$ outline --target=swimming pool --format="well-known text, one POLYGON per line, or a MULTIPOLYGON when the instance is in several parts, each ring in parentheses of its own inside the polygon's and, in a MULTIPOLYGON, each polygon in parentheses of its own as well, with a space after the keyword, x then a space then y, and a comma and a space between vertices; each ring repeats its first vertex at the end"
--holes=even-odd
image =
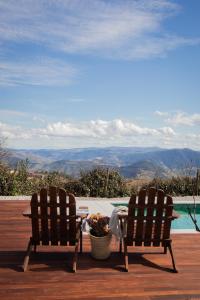
MULTIPOLYGON (((194 224, 190 217, 188 213, 188 206, 191 210, 193 216, 194 209, 194 205, 190 203, 191 204, 183 203, 174 203, 174 209, 180 216, 179 218, 174 220, 172 223, 172 229, 176 232, 182 231, 186 232, 188 231, 189 232, 193 231, 196 232, 194 224)), ((196 214, 197 224, 200 228, 200 204, 196 204, 196 214)), ((112 203, 113 206, 120 206, 118 205, 128 206, 128 204, 126 203, 112 203)))
MULTIPOLYGON (((192 216, 194 212, 194 205, 192 204, 188 204, 182 203, 184 204, 174 204, 174 209, 179 215, 180 213, 180 218, 176 219, 172 222, 172 229, 191 229, 195 230, 195 227, 193 222, 191 219, 191 218, 188 213, 188 206, 191 210, 192 216)), ((195 213, 196 211, 196 217, 197 223, 199 226, 200 228, 200 204, 198 204, 197 203, 195 213)))

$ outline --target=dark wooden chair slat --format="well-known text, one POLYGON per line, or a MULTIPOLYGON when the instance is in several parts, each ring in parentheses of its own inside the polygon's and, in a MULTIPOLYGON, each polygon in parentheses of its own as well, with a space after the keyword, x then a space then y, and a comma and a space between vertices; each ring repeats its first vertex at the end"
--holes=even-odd
POLYGON ((164 224, 163 229, 163 240, 169 239, 170 238, 170 234, 171 224, 172 218, 169 217, 172 216, 173 210, 173 201, 171 196, 167 196, 167 202, 168 206, 165 211, 166 218, 167 218, 164 224))
POLYGON ((51 245, 58 245, 58 241, 57 222, 57 191, 56 187, 50 187, 49 191, 50 205, 50 235, 51 245))
POLYGON ((69 231, 67 229, 67 208, 68 206, 66 202, 67 201, 66 197, 67 199, 66 191, 63 189, 59 189, 60 208, 60 244, 63 245, 67 245, 67 241, 69 240, 69 231))
POLYGON ((47 204, 48 199, 47 190, 45 189, 41 189, 40 194, 40 207, 41 225, 41 235, 42 245, 49 245, 49 238, 48 221, 48 202, 47 204))
POLYGON ((31 208, 32 216, 33 216, 31 220, 32 222, 32 238, 33 242, 35 245, 39 245, 40 243, 40 236, 39 227, 38 210, 38 196, 36 193, 32 195, 31 204, 31 208))
POLYGON ((148 193, 147 212, 146 227, 144 241, 144 246, 151 246, 152 235, 153 225, 153 220, 154 220, 153 216, 154 212, 154 208, 156 193, 156 189, 154 188, 150 188, 148 193))
POLYGON ((69 217, 70 215, 69 224, 69 233, 70 231, 69 240, 69 244, 72 245, 73 245, 76 239, 76 209, 75 198, 73 194, 69 194, 69 217))
POLYGON ((162 222, 162 218, 163 216, 164 210, 163 208, 165 195, 163 191, 162 190, 158 190, 157 195, 157 202, 156 217, 155 224, 154 239, 153 246, 160 246, 161 238, 162 240, 161 235, 162 222))
POLYGON ((127 234, 126 238, 127 242, 127 245, 133 245, 133 238, 135 227, 135 223, 134 219, 136 212, 135 205, 136 207, 136 195, 132 195, 129 202, 128 209, 128 215, 127 230, 127 234))
POLYGON ((137 211, 137 216, 140 218, 137 221, 136 231, 135 244, 137 246, 141 246, 144 239, 145 224, 144 219, 144 208, 146 196, 146 190, 144 189, 139 192, 138 200, 138 204, 140 205, 137 211))

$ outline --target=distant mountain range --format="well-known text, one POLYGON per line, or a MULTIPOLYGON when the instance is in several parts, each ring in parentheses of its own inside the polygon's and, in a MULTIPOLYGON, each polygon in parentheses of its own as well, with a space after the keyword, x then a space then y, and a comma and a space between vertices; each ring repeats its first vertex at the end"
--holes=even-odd
POLYGON ((125 178, 140 177, 147 177, 152 178, 156 176, 163 177, 167 177, 178 174, 194 174, 195 170, 200 167, 200 152, 189 149, 170 149, 134 147, 109 147, 105 148, 85 148, 73 149, 51 150, 47 149, 29 150, 19 150, 9 149, 10 154, 7 159, 8 164, 12 167, 15 167, 19 161, 28 158, 30 165, 30 170, 35 171, 55 171, 64 172, 72 176, 78 177, 81 171, 90 170, 96 167, 107 167, 117 169, 125 178))

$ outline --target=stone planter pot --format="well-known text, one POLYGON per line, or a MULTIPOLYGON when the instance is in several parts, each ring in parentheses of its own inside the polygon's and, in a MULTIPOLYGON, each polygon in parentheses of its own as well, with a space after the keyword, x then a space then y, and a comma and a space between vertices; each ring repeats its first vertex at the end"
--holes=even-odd
POLYGON ((112 238, 112 234, 113 233, 109 232, 110 233, 105 236, 101 237, 98 237, 94 236, 90 233, 89 232, 91 244, 91 254, 93 258, 101 260, 106 259, 110 256, 111 252, 110 247, 111 240, 112 238))

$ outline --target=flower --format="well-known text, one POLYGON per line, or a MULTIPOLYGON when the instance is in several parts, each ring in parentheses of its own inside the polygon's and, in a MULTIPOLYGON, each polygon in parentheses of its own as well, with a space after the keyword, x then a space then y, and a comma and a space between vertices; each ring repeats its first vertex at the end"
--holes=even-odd
POLYGON ((108 216, 104 216, 99 213, 95 213, 97 214, 92 214, 88 216, 87 221, 88 224, 90 228, 90 233, 95 236, 97 237, 101 237, 107 235, 110 231, 110 229, 108 225, 109 223, 109 218, 108 216))

